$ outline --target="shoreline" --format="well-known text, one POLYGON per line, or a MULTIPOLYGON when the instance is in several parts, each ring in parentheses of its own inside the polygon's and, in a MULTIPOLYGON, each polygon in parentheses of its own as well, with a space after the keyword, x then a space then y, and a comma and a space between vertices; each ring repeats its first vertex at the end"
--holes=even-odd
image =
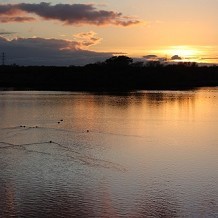
POLYGON ((16 90, 59 91, 73 91, 114 92, 114 91, 123 92, 146 90, 187 90, 198 89, 204 87, 218 87, 218 66, 204 67, 200 66, 183 64, 162 66, 162 65, 137 66, 133 65, 116 65, 96 64, 93 64, 82 67, 73 66, 67 67, 59 67, 31 66, 27 67, 21 66, 0 66, 0 90, 16 90))

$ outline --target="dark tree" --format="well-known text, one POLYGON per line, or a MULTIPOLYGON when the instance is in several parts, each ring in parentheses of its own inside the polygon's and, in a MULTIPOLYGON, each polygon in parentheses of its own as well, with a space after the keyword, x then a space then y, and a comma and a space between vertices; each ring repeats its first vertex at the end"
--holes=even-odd
POLYGON ((126 56, 114 56, 110 58, 105 61, 105 63, 108 65, 119 66, 123 67, 121 66, 128 66, 133 63, 133 59, 126 56))

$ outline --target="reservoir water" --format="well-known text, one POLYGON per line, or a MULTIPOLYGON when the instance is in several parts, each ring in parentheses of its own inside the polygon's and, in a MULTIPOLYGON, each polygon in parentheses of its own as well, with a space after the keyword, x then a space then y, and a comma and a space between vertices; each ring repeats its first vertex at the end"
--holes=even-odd
POLYGON ((98 93, 44 92, 26 91, 18 92, 12 91, 0 92, 0 217, 112 217, 132 217, 218 217, 218 88, 205 88, 193 91, 145 91, 139 92, 103 94, 98 93))

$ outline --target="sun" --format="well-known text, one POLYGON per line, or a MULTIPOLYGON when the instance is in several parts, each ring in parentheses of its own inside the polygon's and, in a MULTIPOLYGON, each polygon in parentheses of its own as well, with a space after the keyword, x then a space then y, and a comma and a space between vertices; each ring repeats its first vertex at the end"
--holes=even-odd
POLYGON ((183 45, 179 45, 177 46, 173 46, 163 47, 159 49, 155 50, 151 50, 151 52, 155 54, 160 55, 167 57, 167 59, 171 59, 171 57, 176 56, 177 56, 181 59, 175 60, 178 61, 184 61, 199 62, 200 59, 203 54, 204 56, 205 52, 203 50, 196 46, 183 45))
POLYGON ((200 52, 197 49, 190 46, 171 46, 170 48, 165 50, 166 54, 170 56, 177 55, 183 58, 193 58, 199 55, 200 52))

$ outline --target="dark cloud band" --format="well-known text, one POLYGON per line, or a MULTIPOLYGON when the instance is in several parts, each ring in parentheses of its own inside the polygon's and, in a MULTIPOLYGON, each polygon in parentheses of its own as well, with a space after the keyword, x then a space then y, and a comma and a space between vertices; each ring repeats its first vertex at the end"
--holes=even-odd
MULTIPOLYGON (((141 22, 136 19, 122 15, 122 13, 111 11, 103 10, 99 10, 92 4, 60 4, 52 5, 49 3, 42 2, 38 4, 30 4, 26 3, 16 4, 0 4, 0 16, 8 16, 12 21, 17 22, 22 22, 22 20, 13 19, 13 17, 19 15, 20 13, 33 14, 37 15, 42 18, 48 20, 58 20, 66 24, 74 24, 79 25, 84 24, 97 25, 97 26, 110 24, 120 26, 128 26, 138 24, 141 22)), ((10 19, 7 20, 10 22, 10 19)))
POLYGON ((82 65, 98 61, 102 61, 112 56, 112 53, 96 52, 91 51, 87 50, 89 46, 96 44, 96 41, 92 39, 94 34, 93 32, 83 33, 77 35, 83 35, 87 34, 86 39, 74 40, 51 39, 39 38, 17 38, 10 40, 0 35, 0 45, 1 51, 5 52, 7 57, 6 64, 12 64, 14 63, 20 65, 44 65, 55 66, 78 65, 82 65))

